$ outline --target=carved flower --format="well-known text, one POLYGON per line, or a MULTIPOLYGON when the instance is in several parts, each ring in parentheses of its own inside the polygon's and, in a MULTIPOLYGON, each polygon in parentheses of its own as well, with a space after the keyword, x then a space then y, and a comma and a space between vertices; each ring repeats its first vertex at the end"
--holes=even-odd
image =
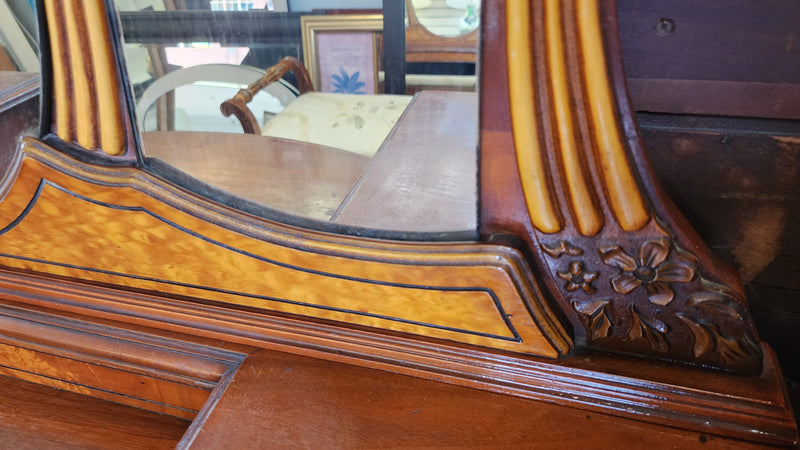
POLYGON ((596 289, 590 284, 598 277, 598 272, 585 271, 583 262, 579 261, 572 261, 569 265, 569 270, 564 272, 557 272, 557 275, 562 279, 567 281, 565 288, 568 291, 574 291, 578 289, 583 289, 586 293, 593 294, 596 289))
POLYGON ((694 265, 681 259, 668 260, 670 252, 670 242, 665 240, 647 241, 639 249, 637 259, 629 255, 617 245, 601 249, 602 260, 605 264, 614 266, 622 270, 619 275, 611 279, 612 286, 617 293, 627 294, 640 286, 645 286, 650 302, 663 306, 668 304, 674 299, 674 292, 668 283, 679 282, 687 282, 694 278, 695 270, 694 265))

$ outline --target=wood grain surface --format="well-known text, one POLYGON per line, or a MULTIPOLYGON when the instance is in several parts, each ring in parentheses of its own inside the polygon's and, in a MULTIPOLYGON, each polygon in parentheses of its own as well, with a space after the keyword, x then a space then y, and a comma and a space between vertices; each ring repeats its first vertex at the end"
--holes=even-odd
MULTIPOLYGON (((636 358, 597 354, 574 355, 563 360, 529 357, 398 334, 386 336, 373 330, 346 329, 339 324, 328 324, 217 305, 208 305, 185 299, 173 299, 160 295, 136 293, 4 270, 0 272, 0 289, 4 298, 30 308, 45 308, 83 316, 99 325, 126 324, 129 329, 198 344, 211 344, 220 349, 242 354, 251 353, 257 347, 385 371, 532 400, 651 423, 769 443, 786 444, 798 440, 794 417, 773 354, 766 347, 764 370, 759 376, 746 377, 636 358)), ((202 422, 230 378, 224 374, 198 416, 202 422)), ((45 333, 38 339, 48 341, 45 333)), ((100 352, 114 349, 99 347, 100 352)), ((73 345, 67 339, 62 345, 73 345)), ((167 361, 155 359, 161 365, 167 361)))
POLYGON ((239 364, 249 349, 234 346, 229 349, 219 349, 220 342, 174 335, 118 322, 93 319, 85 316, 61 312, 46 308, 24 305, 2 298, 0 306, 0 374, 146 410, 191 420, 201 408, 222 375, 239 364))
POLYGON ((47 99, 52 105, 52 132, 67 142, 73 142, 90 151, 100 151, 113 156, 132 158, 130 119, 127 115, 125 97, 120 90, 123 76, 117 63, 111 25, 108 20, 108 4, 100 0, 90 0, 79 2, 62 2, 47 0, 42 5, 50 27, 47 34, 49 38, 51 76, 52 98, 47 99))
POLYGON ((474 93, 426 91, 419 94, 414 99, 374 157, 353 189, 332 219, 336 223, 388 230, 427 232, 444 232, 453 231, 476 235, 477 222, 477 97, 474 93))
POLYGON ((370 369, 270 351, 260 351, 246 359, 217 404, 209 413, 196 436, 182 441, 178 448, 315 448, 424 448, 431 447, 462 448, 591 448, 595 449, 640 448, 758 448, 753 444, 708 434, 640 423, 634 421, 552 405, 370 369))
POLYGON ((30 140, 16 183, 0 211, 3 264, 19 268, 255 308, 300 315, 553 357, 567 352, 570 344, 562 327, 540 295, 520 254, 508 247, 471 244, 399 244, 374 242, 356 246, 351 239, 290 230, 276 226, 254 228, 232 210, 221 216, 213 206, 143 172, 128 168, 88 169, 30 140), (53 169, 53 164, 79 171, 71 174, 53 169))
POLYGON ((707 248, 658 184, 638 134, 626 90, 614 2, 577 1, 559 2, 511 0, 484 4, 483 20, 494 25, 485 28, 481 74, 494 82, 492 90, 481 89, 480 232, 482 239, 505 241, 508 235, 524 240, 545 285, 574 327, 576 339, 591 347, 696 363, 754 374, 760 372, 761 357, 755 327, 747 308, 745 295, 734 271, 707 248), (713 304, 723 304, 728 313, 707 309, 713 304))
POLYGON ((309 143, 262 136, 221 133, 174 132, 148 132, 141 134, 146 156, 155 157, 208 184, 255 202, 290 213, 320 220, 328 220, 353 186, 370 159, 360 154, 309 143))
POLYGON ((732 0, 723 7, 713 2, 698 2, 690 0, 677 0, 666 2, 647 0, 618 0, 617 5, 623 57, 632 101, 636 110, 683 114, 700 114, 800 119, 800 48, 797 44, 797 21, 800 16, 800 4, 792 0, 775 0, 755 3, 744 0, 732 0))
POLYGON ((64 449, 171 449, 177 444, 189 425, 189 421, 162 415, 90 397, 30 383, 0 375, 0 434, 3 448, 28 449, 59 448, 64 449))

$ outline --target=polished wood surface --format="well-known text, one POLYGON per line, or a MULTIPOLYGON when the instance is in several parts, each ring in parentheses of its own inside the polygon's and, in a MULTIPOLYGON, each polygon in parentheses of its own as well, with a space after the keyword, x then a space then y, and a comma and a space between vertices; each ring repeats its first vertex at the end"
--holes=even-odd
POLYGON ((96 90, 123 102, 132 97, 125 79, 116 78, 120 90, 107 88, 123 65, 118 40, 85 42, 105 26, 116 35, 114 15, 97 14, 111 2, 45 3, 50 35, 66 38, 43 51, 45 72, 43 139, 24 138, 2 174, 0 220, 0 298, 2 306, 0 337, 5 373, 99 397, 110 394, 154 405, 153 410, 196 418, 187 437, 218 440, 227 427, 242 425, 238 435, 255 439, 271 426, 264 417, 276 418, 275 434, 301 443, 318 438, 317 430, 333 430, 349 442, 463 443, 465 439, 489 445, 486 436, 521 447, 540 436, 580 446, 602 446, 603 438, 639 446, 675 445, 674 426, 694 445, 716 441, 708 434, 772 445, 799 445, 797 424, 775 356, 756 333, 737 277, 701 241, 654 180, 625 91, 614 2, 497 0, 483 4, 479 175, 479 240, 459 242, 394 242, 359 236, 365 230, 345 228, 352 236, 335 235, 336 224, 305 221, 237 200, 238 209, 217 202, 225 196, 146 159, 130 144, 120 160, 113 144, 99 150, 87 145, 103 131, 118 127, 133 145, 131 110, 123 106, 107 116, 93 112, 85 96, 96 90), (577 221, 590 207, 602 221, 577 221), (536 196, 550 198, 553 211, 542 211, 536 196), (110 48, 111 70, 102 70, 102 55, 110 48), (584 179, 565 176, 571 166, 581 170, 584 179), (565 96, 550 96, 553 85, 565 96))
POLYGON ((0 245, 5 246, 0 259, 6 266, 237 305, 486 346, 506 350, 552 357, 567 354, 572 342, 530 278, 530 271, 520 253, 508 247, 468 243, 398 243, 360 240, 275 225, 271 230, 252 226, 264 220, 231 210, 219 213, 213 203, 136 168, 90 168, 28 138, 20 151, 27 155, 18 167, 18 178, 0 210, 0 245))
POLYGON ((48 448, 71 449, 166 449, 174 448, 188 427, 190 421, 162 415, 82 395, 34 384, 0 375, 0 434, 2 438, 2 447, 18 449, 39 449, 48 448))
POLYGON ((48 35, 52 59, 52 79, 50 104, 47 111, 52 112, 52 131, 65 141, 75 143, 91 151, 102 151, 109 155, 128 158, 133 157, 130 118, 124 113, 127 103, 120 91, 123 75, 116 63, 115 48, 110 34, 112 28, 107 18, 110 14, 108 10, 109 4, 103 0, 90 0, 79 2, 65 2, 46 0, 42 6, 51 26, 48 35))
POLYGON ((800 119, 800 48, 796 43, 800 4, 793 0, 772 0, 768 2, 752 2, 745 0, 731 0, 724 9, 714 2, 699 2, 691 0, 675 0, 667 2, 648 0, 618 0, 617 5, 624 63, 632 102, 636 110, 680 114, 696 114, 800 119))
MULTIPOLYGON (((370 329, 345 329, 339 324, 313 322, 300 318, 232 308, 228 305, 198 303, 187 299, 171 299, 160 294, 131 293, 115 288, 88 286, 82 283, 54 280, 50 277, 0 271, 0 290, 2 297, 26 309, 47 308, 49 314, 79 314, 82 321, 117 327, 151 335, 150 344, 173 348, 177 339, 195 345, 184 348, 184 352, 202 357, 210 353, 197 352, 197 344, 242 358, 257 347, 390 372, 532 400, 651 423, 769 443, 785 444, 795 442, 798 437, 790 402, 783 388, 780 372, 769 349, 765 349, 765 369, 760 375, 747 377, 632 358, 598 354, 577 355, 561 360, 527 357, 438 341, 397 334, 386 337, 370 329)), ((216 372, 218 381, 192 427, 196 432, 211 408, 221 397, 233 371, 216 372)), ((184 364, 185 356, 172 362, 162 358, 152 361, 162 368, 184 364)), ((28 342, 49 341, 48 333, 40 333, 28 342)), ((72 340, 60 339, 61 346, 72 347, 72 340)), ((196 374, 197 363, 186 365, 196 374)), ((71 372, 64 372, 57 379, 69 378, 71 372)), ((116 348, 99 346, 95 352, 116 348)), ((217 360, 237 360, 217 356, 217 360)), ((164 398, 169 398, 169 391, 163 391, 164 398)), ((139 380, 132 376, 134 388, 139 380)))
POLYGON ((476 234, 477 220, 477 95, 469 93, 426 91, 416 96, 332 219, 337 223, 371 228, 415 232, 458 232, 467 236, 476 234))
POLYGON ((237 366, 251 349, 240 345, 225 345, 219 341, 160 331, 123 322, 99 319, 95 317, 55 310, 45 306, 17 303, 4 296, 0 302, 0 374, 100 399, 189 420, 193 419, 223 375, 237 366))
POLYGON ((247 358, 218 403, 210 410, 202 425, 202 431, 182 441, 178 448, 264 448, 274 446, 282 448, 426 448, 430 447, 467 448, 614 448, 758 448, 754 444, 716 436, 707 432, 693 432, 658 426, 552 405, 365 368, 276 352, 262 351, 247 358))
POLYGON ((620 51, 615 3, 584 0, 561 2, 511 0, 484 4, 483 20, 494 25, 485 29, 481 75, 493 81, 493 90, 481 89, 480 232, 482 239, 509 242, 508 234, 522 240, 541 271, 541 280, 572 324, 578 340, 584 339, 588 347, 650 355, 749 373, 759 373, 762 359, 755 329, 741 284, 732 268, 713 255, 658 185, 639 137, 625 87, 620 51), (552 39, 562 37, 563 47, 553 48, 552 39), (563 88, 550 93, 548 84, 563 88), (547 82, 560 75, 566 79, 547 82))
POLYGON ((800 379, 800 350, 795 344, 800 338, 800 260, 800 194, 800 175, 796 164, 800 159, 800 131, 794 123, 682 116, 641 115, 640 126, 659 179, 704 240, 723 258, 736 268, 747 292, 750 307, 762 338, 774 348, 788 377, 800 379))
POLYGON ((328 220, 350 190, 370 160, 367 156, 310 143, 261 136, 219 133, 183 132, 146 132, 142 136, 146 155, 157 158, 202 181, 223 190, 255 202, 290 213, 314 219, 328 220))

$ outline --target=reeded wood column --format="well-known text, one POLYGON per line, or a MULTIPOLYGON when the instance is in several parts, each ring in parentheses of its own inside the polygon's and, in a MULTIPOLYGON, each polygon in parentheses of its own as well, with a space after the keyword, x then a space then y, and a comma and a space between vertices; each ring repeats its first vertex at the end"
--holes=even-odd
POLYGON ((481 237, 491 241, 511 235, 522 239, 537 270, 535 274, 573 326, 577 342, 590 347, 658 357, 744 372, 760 371, 762 354, 741 286, 733 270, 713 256, 657 186, 642 148, 625 90, 614 2, 589 0, 510 0, 485 2, 484 22, 498 25, 484 28, 482 61, 481 136, 481 237), (488 94, 502 90, 507 87, 508 97, 488 94), (498 89, 485 89, 490 82, 498 89))
POLYGON ((44 72, 45 99, 49 95, 51 103, 45 106, 43 134, 53 134, 65 142, 75 144, 82 148, 120 158, 131 159, 135 157, 132 144, 133 134, 128 116, 129 106, 122 89, 123 71, 118 43, 120 37, 110 33, 110 22, 115 16, 111 5, 106 0, 40 0, 38 6, 46 14, 48 27, 42 34, 43 50, 51 55, 43 57, 49 64, 44 72))

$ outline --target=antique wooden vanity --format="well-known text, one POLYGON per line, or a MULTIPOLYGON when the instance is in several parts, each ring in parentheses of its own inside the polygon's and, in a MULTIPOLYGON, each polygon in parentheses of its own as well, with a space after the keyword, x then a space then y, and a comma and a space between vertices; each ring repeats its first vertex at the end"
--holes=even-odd
POLYGON ((123 60, 120 22, 111 0, 63 1, 40 0, 42 49, 41 96, 34 77, 1 76, 0 209, 0 431, 13 442, 42 446, 215 448, 449 446, 523 447, 742 447, 799 445, 797 424, 781 369, 770 347, 759 338, 738 273, 708 248, 658 184, 644 149, 627 91, 614 1, 489 0, 482 5, 478 93, 424 91, 413 96, 373 158, 314 143, 258 135, 138 130, 133 94, 123 60), (40 136, 15 139, 35 122, 41 101, 40 136))

